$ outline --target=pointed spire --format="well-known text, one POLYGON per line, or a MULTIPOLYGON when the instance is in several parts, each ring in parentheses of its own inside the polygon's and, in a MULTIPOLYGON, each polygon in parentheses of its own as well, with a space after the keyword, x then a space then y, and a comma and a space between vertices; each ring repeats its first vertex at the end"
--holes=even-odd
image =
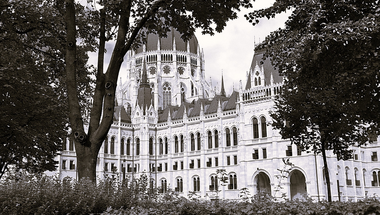
POLYGON ((226 95, 225 89, 224 86, 223 71, 222 73, 221 88, 221 90, 220 95, 225 97, 226 95))
POLYGON ((143 65, 141 79, 140 87, 149 87, 148 79, 147 76, 147 72, 146 65, 145 56, 143 59, 143 65))

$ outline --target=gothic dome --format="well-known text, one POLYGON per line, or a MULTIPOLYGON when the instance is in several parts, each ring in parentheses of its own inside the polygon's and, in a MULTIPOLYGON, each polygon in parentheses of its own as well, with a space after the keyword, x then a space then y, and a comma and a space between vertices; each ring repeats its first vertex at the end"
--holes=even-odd
MULTIPOLYGON (((187 52, 187 42, 182 39, 181 35, 178 31, 173 28, 171 28, 171 30, 167 33, 167 37, 160 38, 160 50, 172 50, 174 49, 173 45, 175 39, 176 49, 178 51, 182 51, 187 52)), ((147 36, 146 51, 154 51, 158 49, 158 35, 154 34, 150 34, 147 36)), ((194 36, 189 40, 190 52, 190 53, 197 54, 198 43, 197 39, 194 34, 194 36)), ((144 52, 143 51, 143 47, 141 46, 136 50, 136 54, 144 52)))

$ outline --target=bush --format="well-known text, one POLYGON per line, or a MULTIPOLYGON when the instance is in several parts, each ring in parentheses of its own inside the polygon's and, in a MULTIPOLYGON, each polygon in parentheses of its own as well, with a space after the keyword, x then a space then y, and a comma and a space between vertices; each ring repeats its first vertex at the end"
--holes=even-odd
POLYGON ((137 181, 131 183, 127 180, 123 182, 119 182, 110 178, 101 181, 96 185, 86 179, 79 182, 66 178, 62 181, 55 178, 39 175, 24 175, 14 178, 10 178, 0 183, 0 214, 137 214, 179 214, 183 215, 194 214, 212 214, 216 215, 229 214, 247 215, 256 214, 357 214, 380 214, 380 202, 375 199, 367 199, 357 202, 313 202, 310 198, 303 201, 294 201, 274 202, 273 199, 267 196, 260 196, 255 198, 250 201, 233 201, 229 200, 209 201, 201 200, 197 197, 190 200, 180 196, 171 190, 163 194, 157 192, 157 190, 151 190, 147 188, 147 177, 144 176, 137 181))

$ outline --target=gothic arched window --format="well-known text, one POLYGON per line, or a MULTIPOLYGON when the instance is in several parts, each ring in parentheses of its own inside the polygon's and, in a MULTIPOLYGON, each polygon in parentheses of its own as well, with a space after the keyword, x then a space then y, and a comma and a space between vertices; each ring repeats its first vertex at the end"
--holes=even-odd
POLYGON ((253 138, 259 138, 258 123, 258 122, 257 118, 253 118, 252 123, 253 121, 253 138))
POLYGON ((162 138, 159 138, 159 154, 162 155, 163 153, 163 142, 162 138))
POLYGON ((261 118, 261 123, 262 137, 267 137, 267 128, 266 119, 263 115, 261 118))
POLYGON ((197 150, 201 150, 201 137, 199 131, 197 134, 197 150))
POLYGON ((236 126, 235 128, 234 126, 232 130, 233 134, 233 145, 238 145, 238 141, 237 130, 236 126))
POLYGON ((136 138, 136 155, 140 155, 140 139, 138 138, 136 138))
POLYGON ((226 146, 231 146, 231 142, 230 129, 228 128, 225 129, 225 133, 226 137, 225 135, 226 139, 226 146))
POLYGON ((110 154, 114 154, 115 150, 115 137, 112 137, 111 139, 111 143, 110 154))
POLYGON ((212 147, 212 135, 211 131, 208 131, 208 148, 211 149, 212 147))
POLYGON ((195 151, 195 138, 193 133, 190 134, 191 146, 191 151, 195 151))
POLYGON ((124 151, 125 147, 124 146, 125 142, 124 138, 121 139, 120 148, 120 154, 123 155, 124 155, 124 151))
POLYGON ((214 133, 215 147, 216 148, 220 147, 219 146, 218 141, 218 130, 215 130, 214 133))
POLYGON ((164 150, 165 148, 164 153, 167 154, 168 154, 168 141, 167 137, 163 138, 165 139, 165 147, 164 150))
POLYGON ((194 192, 199 191, 200 191, 200 180, 199 176, 193 176, 193 190, 194 192))
POLYGON ((149 155, 153 155, 153 138, 150 138, 149 141, 149 155))
POLYGON ((130 145, 130 138, 128 138, 127 141, 126 154, 128 155, 132 154, 130 152, 131 143, 130 145))
POLYGON ((184 150, 184 139, 183 135, 180 135, 181 146, 180 144, 181 148, 180 151, 183 152, 184 150))
POLYGON ((171 105, 171 88, 170 84, 166 82, 165 84, 164 82, 163 89, 163 108, 165 108, 170 105, 171 105))
POLYGON ((178 148, 179 150, 178 140, 178 136, 176 136, 174 137, 175 143, 175 153, 178 153, 179 152, 178 148))

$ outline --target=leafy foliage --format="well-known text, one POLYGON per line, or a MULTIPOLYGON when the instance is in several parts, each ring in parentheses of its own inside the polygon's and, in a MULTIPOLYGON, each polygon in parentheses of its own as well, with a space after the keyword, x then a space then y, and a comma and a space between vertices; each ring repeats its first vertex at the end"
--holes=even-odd
POLYGON ((270 198, 261 198, 254 199, 250 202, 244 201, 220 200, 219 205, 213 202, 202 200, 196 200, 192 201, 179 196, 172 192, 161 194, 154 192, 148 199, 144 198, 145 194, 137 188, 143 185, 140 181, 133 187, 127 181, 121 182, 110 180, 99 181, 97 185, 87 179, 80 182, 72 181, 69 177, 62 181, 54 178, 40 175, 34 175, 22 174, 15 177, 8 178, 0 183, 0 213, 3 214, 202 214, 278 214, 369 214, 373 213, 376 214, 380 212, 379 200, 369 198, 358 202, 314 202, 310 199, 303 201, 293 201, 275 202, 270 198))
MULTIPOLYGON (((275 120, 274 126, 281 129, 281 134, 286 138, 291 138, 293 142, 306 148, 305 142, 311 143, 312 147, 322 139, 328 144, 327 149, 333 149, 339 158, 347 158, 351 155, 345 150, 354 143, 362 144, 368 141, 368 127, 363 124, 372 125, 371 129, 375 128, 380 120, 376 110, 380 104, 378 87, 380 80, 378 74, 380 67, 378 56, 380 48, 380 9, 378 0, 364 1, 276 1, 272 7, 250 13, 247 17, 251 22, 255 22, 261 17, 273 18, 276 14, 292 8, 292 14, 286 23, 286 27, 271 33, 258 48, 264 50, 267 57, 271 58, 274 64, 286 77, 283 93, 277 101, 276 110, 273 116, 275 120)), ((318 146, 313 148, 318 151, 318 146)))
MULTIPOLYGON (((2 50, 0 57, 0 112, 2 116, 0 120, 0 179, 10 166, 25 169, 32 172, 41 172, 55 169, 56 163, 55 158, 67 133, 67 113, 64 86, 61 79, 64 74, 63 47, 64 39, 63 35, 64 29, 62 22, 57 15, 57 9, 45 1, 34 0, 30 1, 12 1, 6 0, 0 2, 0 50, 2 50)), ((82 78, 87 84, 80 84, 81 92, 85 94, 88 83, 88 76, 83 73, 82 78)), ((80 59, 86 60, 82 51, 80 59)), ((80 61, 78 65, 84 65, 85 62, 80 61)))
MULTIPOLYGON (((2 52, 0 59, 0 112, 2 116, 0 122, 1 133, 0 138, 0 178, 8 169, 9 165, 35 172, 42 172, 48 170, 54 170, 56 166, 54 159, 61 148, 61 144, 67 135, 67 113, 67 96, 64 79, 65 75, 64 69, 65 65, 64 58, 66 40, 65 39, 65 28, 59 5, 49 1, 37 0, 26 1, 16 0, 5 0, 0 2, 0 48, 2 52)), ((86 46, 80 45, 78 49, 77 58, 78 71, 77 75, 78 81, 78 96, 85 99, 91 92, 91 80, 88 75, 93 71, 86 64, 88 58, 86 52, 91 50, 91 38, 84 38, 83 41, 87 41, 86 46)), ((85 109, 88 100, 83 99, 80 105, 85 109)), ((86 27, 81 27, 78 34, 81 34, 86 27)), ((78 18, 78 23, 82 23, 84 19, 78 18)), ((83 13, 83 9, 78 9, 78 13, 83 13)))
POLYGON ((315 152, 323 155, 326 174, 327 186, 330 186, 325 150, 333 150, 339 159, 349 159, 352 155, 350 146, 355 144, 359 145, 364 144, 370 140, 370 135, 376 131, 380 121, 377 111, 380 105, 380 80, 379 75, 380 65, 378 58, 380 47, 380 8, 378 0, 362 1, 350 0, 346 1, 332 0, 303 1, 297 0, 279 1, 269 8, 255 11, 246 16, 249 21, 256 24, 259 18, 273 18, 277 14, 291 9, 291 13, 284 29, 280 29, 271 33, 257 49, 265 51, 266 57, 270 57, 273 63, 286 78, 282 93, 277 99, 272 117, 274 127, 279 129, 283 138, 288 138, 304 150, 311 149, 315 152))

